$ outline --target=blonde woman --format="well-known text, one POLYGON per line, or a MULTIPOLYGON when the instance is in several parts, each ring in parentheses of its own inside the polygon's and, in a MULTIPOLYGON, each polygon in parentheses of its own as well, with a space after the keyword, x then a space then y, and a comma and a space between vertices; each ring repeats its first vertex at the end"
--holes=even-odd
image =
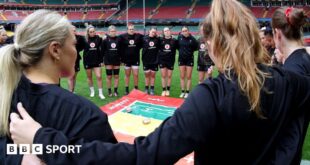
POLYGON ((120 39, 117 35, 117 31, 115 26, 111 25, 108 29, 108 34, 102 43, 102 48, 104 56, 104 62, 106 69, 107 80, 108 96, 111 97, 113 96, 111 88, 112 78, 113 76, 114 78, 114 96, 118 97, 118 91, 119 77, 121 54, 120 55, 121 48, 120 39))
POLYGON ((83 60, 84 67, 86 71, 87 76, 87 80, 90 90, 90 97, 94 97, 95 95, 95 91, 93 83, 92 74, 92 72, 94 72, 97 79, 98 90, 100 99, 105 99, 105 96, 103 95, 102 84, 102 73, 101 66, 103 63, 103 55, 100 49, 102 41, 102 40, 97 34, 96 36, 96 31, 94 27, 93 26, 89 26, 86 30, 86 43, 84 51, 83 60))
MULTIPOLYGON (((27 108, 30 115, 44 126, 56 128, 62 130, 66 136, 83 138, 87 141, 94 140, 105 141, 115 143, 116 141, 110 126, 108 123, 107 115, 92 103, 85 99, 57 86, 62 73, 64 73, 68 76, 74 74, 74 66, 77 54, 75 46, 76 41, 72 26, 68 20, 56 12, 44 10, 38 10, 25 18, 17 28, 15 34, 14 44, 10 44, 5 46, 0 49, 0 90, 0 146, 1 150, 6 148, 6 144, 13 143, 9 132, 9 112, 16 112, 16 108, 17 102, 21 102, 27 108)), ((29 156, 15 155, 10 155, 6 156, 5 152, 0 152, 0 162, 6 164, 20 164, 22 159, 29 156)), ((64 161, 60 163, 66 164, 64 161)))
MULTIPOLYGON (((79 141, 74 144, 82 144, 82 149, 86 154, 73 155, 43 154, 42 158, 49 163, 53 164, 57 159, 69 160, 73 163, 82 160, 87 163, 108 164, 174 164, 181 158, 193 151, 195 152, 195 164, 281 164, 281 159, 274 162, 275 150, 278 146, 279 139, 286 130, 286 126, 290 121, 309 114, 310 100, 310 78, 301 76, 291 72, 269 66, 269 61, 264 60, 270 56, 264 49, 259 37, 259 30, 256 23, 256 19, 247 7, 235 0, 214 0, 209 13, 203 23, 203 32, 210 56, 219 70, 220 75, 199 85, 191 92, 186 100, 175 112, 171 118, 165 120, 156 130, 146 137, 136 137, 134 144, 121 143, 116 145, 98 142, 86 143, 79 141)), ((70 144, 74 141, 62 136, 62 132, 46 128, 38 129, 38 123, 33 122, 21 107, 22 114, 27 118, 23 120, 16 117, 16 113, 12 115, 11 132, 16 143, 70 144), (34 128, 30 130, 38 130, 35 135, 27 132, 27 128, 34 128)), ((304 139, 299 139, 300 144, 304 139)), ((283 158, 284 155, 276 155, 283 158)))
POLYGON ((162 92, 161 96, 170 96, 170 91, 172 75, 174 68, 176 52, 176 50, 178 47, 178 43, 176 39, 175 40, 171 34, 171 31, 169 27, 165 27, 163 30, 163 36, 160 41, 160 45, 158 55, 159 61, 159 65, 161 72, 162 92))

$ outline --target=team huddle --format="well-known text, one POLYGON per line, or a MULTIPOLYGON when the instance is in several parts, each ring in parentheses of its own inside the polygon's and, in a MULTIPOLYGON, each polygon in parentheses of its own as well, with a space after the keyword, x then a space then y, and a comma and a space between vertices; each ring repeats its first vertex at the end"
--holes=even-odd
MULTIPOLYGON (((26 17, 16 29, 13 44, 4 45, 0 50, 0 99, 0 162, 4 164, 71 164, 156 165, 167 165, 174 164, 180 159, 194 151, 194 164, 269 164, 292 165, 300 164, 310 119, 310 55, 303 42, 302 28, 308 18, 302 10, 289 7, 278 8, 273 14, 271 25, 274 43, 265 45, 260 38, 257 20, 246 6, 237 0, 213 0, 208 14, 201 23, 202 36, 209 55, 219 72, 218 77, 207 79, 193 89, 187 97, 194 60, 192 52, 205 47, 189 34, 188 28, 183 27, 178 39, 172 39, 169 28, 164 28, 164 36, 160 38, 156 37, 156 29, 151 28, 147 37, 136 33, 132 25, 128 26, 128 33, 116 37, 116 27, 110 26, 107 38, 103 39, 95 35, 95 27, 88 27, 86 37, 76 37, 72 30, 72 24, 58 13, 46 10, 39 10, 26 17), (188 98, 175 110, 172 116, 167 118, 149 135, 135 138, 134 143, 118 142, 110 125, 107 114, 89 100, 57 86, 60 76, 64 73, 72 74, 77 53, 76 46, 81 46, 78 50, 84 50, 83 60, 91 89, 91 97, 96 96, 90 76, 93 70, 102 86, 101 65, 105 64, 108 79, 113 77, 117 79, 121 62, 125 67, 125 86, 128 90, 129 76, 133 73, 137 84, 140 53, 142 48, 142 60, 145 77, 146 92, 152 94, 154 75, 159 67, 166 70, 167 81, 163 81, 164 94, 169 96, 169 71, 172 72, 177 48, 179 52, 179 66, 182 92, 180 96, 188 98), (13 144, 65 145, 81 145, 81 152, 77 154, 64 154, 60 152, 49 154, 43 150, 43 154, 7 154, 6 145, 13 144), (271 58, 266 47, 278 49, 283 59, 278 61, 283 66, 270 66, 271 58)), ((204 57, 206 68, 198 67, 202 70, 207 70, 211 62, 204 57)), ((109 95, 118 95, 117 90, 110 90, 109 95)), ((99 87, 99 97, 104 98, 101 86, 99 87)), ((110 80, 107 87, 111 88, 110 80)), ((131 124, 125 120, 124 124, 131 124)))
MULTIPOLYGON (((90 97, 95 97, 95 90, 93 86, 92 71, 96 76, 99 95, 99 99, 105 99, 102 89, 102 78, 101 67, 105 66, 107 78, 108 97, 119 96, 118 90, 120 66, 124 64, 125 74, 125 95, 129 94, 129 80, 132 73, 134 81, 134 88, 138 90, 138 86, 140 59, 140 52, 141 52, 143 67, 145 78, 145 93, 154 95, 154 87, 156 73, 160 67, 162 83, 162 96, 170 96, 171 79, 176 57, 176 51, 178 48, 179 54, 178 64, 180 71, 181 88, 182 92, 180 95, 181 98, 187 98, 191 85, 192 72, 194 64, 194 52, 198 50, 197 67, 199 74, 199 84, 206 78, 211 77, 213 63, 209 55, 203 38, 197 39, 190 34, 188 27, 182 27, 181 32, 177 38, 173 38, 169 27, 164 27, 162 37, 157 36, 157 29, 154 27, 150 28, 148 35, 143 35, 135 32, 134 25, 129 24, 127 28, 127 32, 118 36, 116 27, 112 25, 108 27, 108 32, 103 39, 96 34, 95 27, 91 26, 87 27, 85 37, 76 34, 76 38, 77 42, 76 47, 78 53, 84 49, 83 62, 87 75, 88 84, 90 89, 90 97), (112 93, 112 78, 114 78, 114 90, 112 93)), ((82 58, 78 55, 75 66, 75 73, 69 80, 69 90, 73 92, 74 88, 76 74, 80 69, 79 64, 82 58)))

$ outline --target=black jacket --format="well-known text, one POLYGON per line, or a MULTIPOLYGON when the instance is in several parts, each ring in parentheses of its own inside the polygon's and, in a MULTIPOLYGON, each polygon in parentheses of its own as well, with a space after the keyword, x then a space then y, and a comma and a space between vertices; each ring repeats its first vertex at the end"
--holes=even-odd
POLYGON ((100 49, 101 47, 102 39, 98 36, 97 35, 94 37, 90 37, 86 43, 84 51, 83 59, 84 65, 95 65, 99 64, 103 62, 103 55, 100 49))
MULTIPOLYGON (((91 102, 83 98, 57 86, 58 85, 44 84, 32 84, 27 78, 23 76, 14 94, 11 108, 12 112, 17 112, 17 108, 16 106, 18 102, 22 102, 24 107, 25 107, 30 115, 44 127, 52 127, 62 131, 67 136, 71 138, 82 138, 88 142, 96 140, 103 142, 107 142, 116 143, 117 141, 113 134, 113 133, 109 124, 107 115, 91 102)), ((18 165, 21 163, 22 155, 12 155, 6 156, 6 144, 13 143, 10 137, 2 137, 0 140, 0 164, 9 165, 18 165)), ((65 161, 63 164, 67 164, 65 161)))
POLYGON ((143 39, 142 60, 143 64, 158 64, 158 55, 160 40, 158 37, 149 37, 148 35, 143 38, 143 39))
POLYGON ((297 49, 286 59, 284 64, 283 67, 288 70, 304 75, 306 75, 310 76, 310 56, 307 52, 306 49, 297 49))
POLYGON ((103 40, 102 44, 102 48, 104 59, 104 63, 106 64, 115 65, 119 65, 120 63, 121 57, 120 53, 121 51, 121 47, 120 38, 118 36, 114 37, 109 37, 111 36, 107 35, 106 39, 103 40))
POLYGON ((98 142, 86 143, 82 138, 78 141, 73 141, 67 138, 62 132, 49 128, 43 128, 39 129, 34 138, 34 143, 53 144, 64 144, 73 143, 82 145, 82 152, 76 155, 46 154, 38 156, 50 164, 54 164, 60 160, 68 160, 72 164, 85 164, 89 163, 98 164, 139 164, 143 165, 154 164, 162 164, 164 165, 173 164, 179 159, 195 150, 195 164, 214 164, 218 165, 235 164, 277 164, 280 162, 272 162, 281 135, 286 131, 288 123, 292 120, 304 115, 309 116, 310 98, 310 78, 301 76, 281 69, 261 66, 264 71, 270 73, 270 77, 265 80, 264 87, 261 91, 261 111, 265 118, 260 118, 253 112, 249 110, 248 100, 240 90, 234 76, 232 80, 228 80, 225 76, 221 74, 216 78, 207 80, 196 87, 182 105, 175 112, 172 117, 167 119, 152 133, 145 137, 140 137, 136 138, 134 144, 119 143, 114 145, 112 144, 98 142))
POLYGON ((205 41, 201 38, 197 41, 199 41, 199 46, 198 53, 197 64, 200 65, 214 65, 214 64, 212 60, 209 55, 208 51, 206 47, 205 41))
POLYGON ((179 61, 182 60, 182 61, 193 60, 194 56, 194 51, 198 50, 198 43, 196 39, 191 35, 187 37, 182 36, 184 35, 180 35, 178 36, 179 54, 179 61))
MULTIPOLYGON (((307 131, 309 124, 309 115, 308 118, 304 115, 300 115, 297 119, 291 121, 291 122, 287 127, 287 131, 283 133, 282 137, 279 143, 279 147, 275 155, 275 162, 279 162, 280 159, 282 164, 289 162, 292 164, 299 164, 301 163, 303 144, 307 131)), ((286 59, 283 68, 301 75, 310 76, 310 56, 305 49, 297 49, 286 59)))
POLYGON ((84 50, 85 46, 86 46, 86 42, 84 37, 80 35, 75 35, 77 43, 76 41, 77 58, 76 61, 80 61, 82 59, 79 53, 83 50, 84 50))
POLYGON ((140 49, 142 48, 143 42, 143 35, 136 33, 134 35, 130 35, 127 33, 120 35, 121 44, 121 58, 122 62, 126 63, 135 62, 139 62, 140 60, 140 49))
POLYGON ((178 44, 177 40, 171 37, 170 39, 167 39, 163 37, 162 39, 161 37, 159 48, 159 63, 162 64, 166 64, 173 65, 175 63, 176 49, 178 49, 178 44))

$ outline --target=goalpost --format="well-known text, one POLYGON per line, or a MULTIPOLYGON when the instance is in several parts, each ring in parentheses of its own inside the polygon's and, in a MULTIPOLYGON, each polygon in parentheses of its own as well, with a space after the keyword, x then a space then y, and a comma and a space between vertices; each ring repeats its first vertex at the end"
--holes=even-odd
MULTIPOLYGON (((143 1, 143 25, 142 23, 143 28, 143 32, 144 36, 146 32, 146 26, 145 28, 146 22, 146 20, 145 13, 146 15, 145 10, 145 0, 141 0, 143 1)), ((129 22, 129 0, 126 0, 126 26, 128 26, 129 22)), ((136 25, 134 26, 138 26, 140 25, 136 25)))

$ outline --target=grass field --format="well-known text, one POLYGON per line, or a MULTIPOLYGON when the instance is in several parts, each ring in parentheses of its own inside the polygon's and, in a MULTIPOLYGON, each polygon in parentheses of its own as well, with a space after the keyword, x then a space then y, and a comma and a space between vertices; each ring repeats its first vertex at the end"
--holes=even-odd
MULTIPOLYGON (((93 76, 94 84, 96 92, 96 96, 94 98, 90 98, 89 95, 90 94, 88 85, 87 80, 86 73, 81 62, 80 66, 81 70, 78 75, 75 89, 75 93, 88 99, 95 103, 98 106, 102 106, 107 104, 118 99, 123 96, 125 91, 124 82, 124 70, 122 66, 120 72, 119 93, 119 97, 108 97, 107 95, 106 80, 106 76, 105 69, 102 69, 103 86, 104 94, 107 98, 104 100, 100 100, 98 96, 98 90, 95 76, 93 76)), ((175 68, 173 74, 171 86, 170 97, 178 97, 181 92, 180 86, 179 71, 176 63, 175 68)), ((310 160, 310 126, 305 141, 303 151, 303 159, 310 160)), ((197 51, 195 57, 195 63, 192 76, 192 88, 198 84, 198 74, 196 61, 197 57, 197 51)), ((155 86, 155 94, 160 95, 162 91, 160 74, 160 70, 156 75, 155 86)), ((144 75, 142 67, 140 67, 139 76, 139 89, 144 91, 144 75)), ((67 79, 61 79, 61 86, 67 89, 68 85, 67 84, 67 79)), ((131 76, 130 85, 130 90, 133 89, 133 80, 131 76)), ((212 75, 215 76, 218 74, 215 70, 212 75)))

